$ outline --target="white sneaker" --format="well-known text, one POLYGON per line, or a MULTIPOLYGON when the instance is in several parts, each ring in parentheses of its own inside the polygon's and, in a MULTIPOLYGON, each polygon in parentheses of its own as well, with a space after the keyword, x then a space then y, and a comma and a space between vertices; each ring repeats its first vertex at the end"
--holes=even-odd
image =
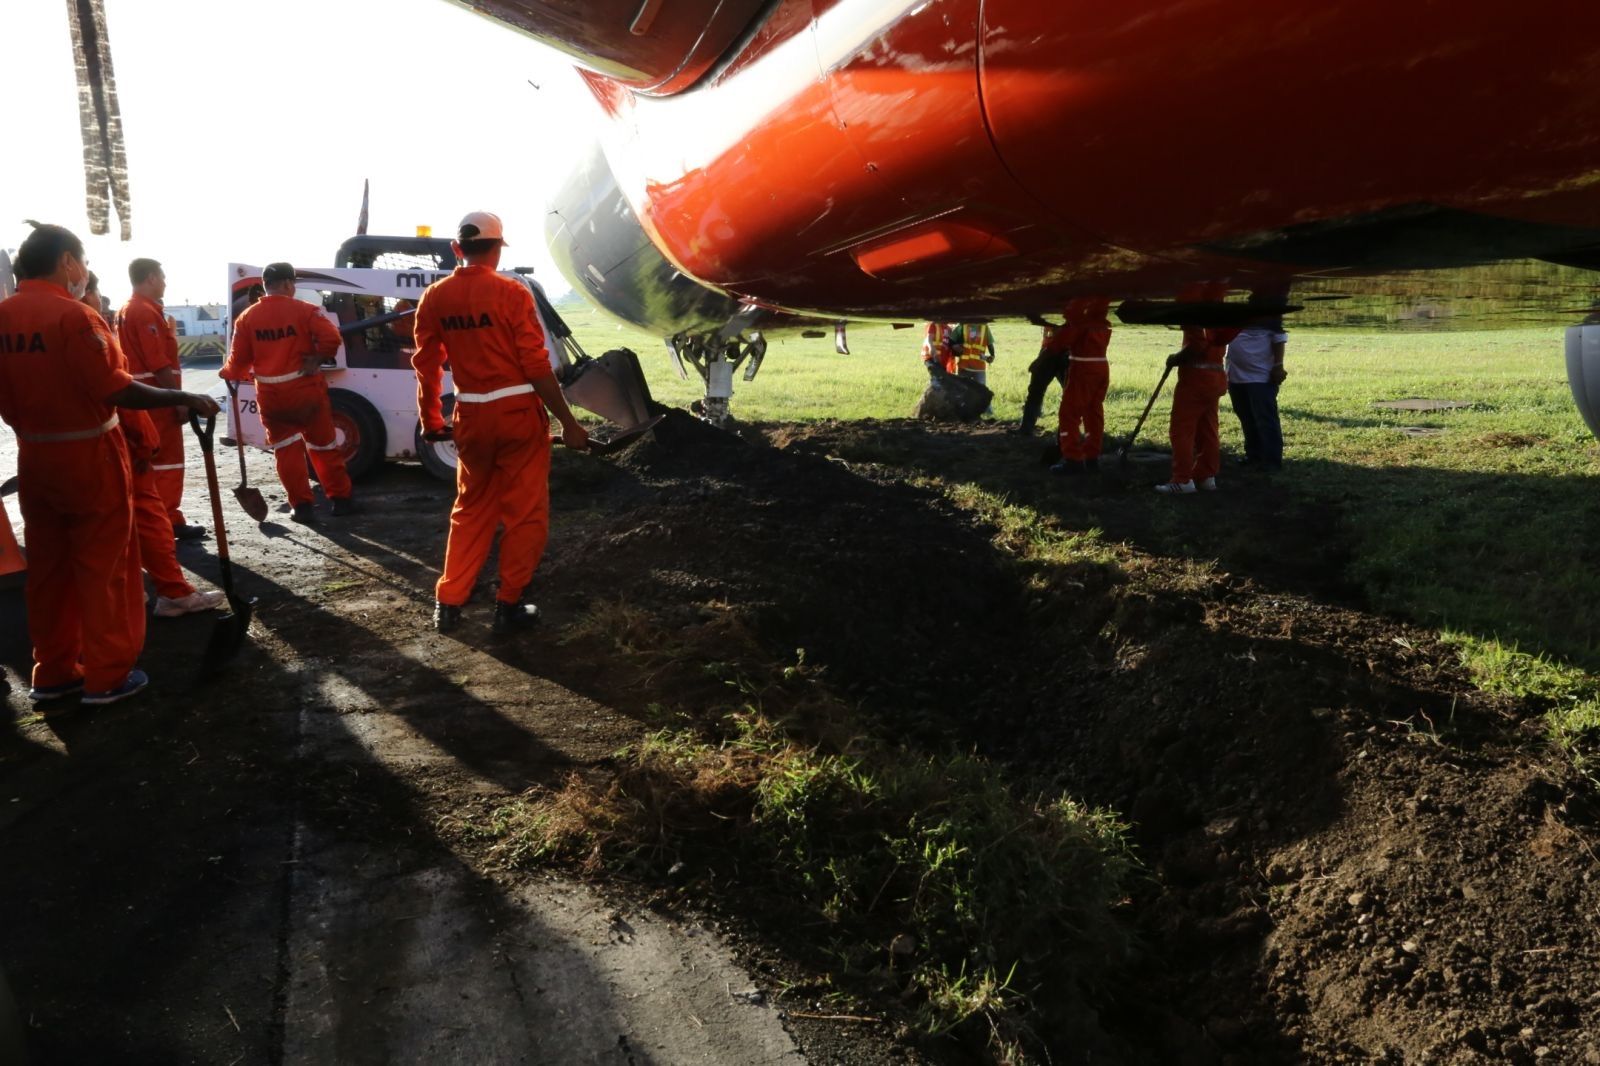
POLYGON ((158 596, 153 613, 158 617, 176 617, 186 614, 221 608, 226 605, 226 596, 221 590, 197 591, 186 596, 174 599, 158 596))
POLYGON ((1166 494, 1194 494, 1197 490, 1193 480, 1182 482, 1169 482, 1155 486, 1154 490, 1159 493, 1166 494))
POLYGON ((1205 491, 1217 491, 1218 486, 1214 477, 1207 477, 1198 484, 1199 489, 1205 491))

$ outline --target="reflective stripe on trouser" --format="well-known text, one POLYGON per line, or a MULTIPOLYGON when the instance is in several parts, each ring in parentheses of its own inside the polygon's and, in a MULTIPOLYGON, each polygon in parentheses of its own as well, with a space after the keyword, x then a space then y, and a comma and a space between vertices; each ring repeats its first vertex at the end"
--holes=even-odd
POLYGON ((1180 367, 1174 393, 1168 437, 1172 448, 1172 481, 1202 480, 1216 475, 1220 467, 1220 443, 1218 423, 1218 402, 1227 389, 1226 374, 1214 370, 1180 367))
POLYGON ((292 507, 314 501, 307 466, 308 456, 329 499, 349 498, 352 488, 342 455, 336 446, 336 436, 326 386, 320 374, 281 384, 259 386, 257 392, 258 406, 268 443, 272 447, 278 473, 292 507))
POLYGON ((177 422, 169 410, 151 411, 151 417, 157 427, 159 438, 159 447, 152 464, 157 489, 166 506, 170 522, 174 526, 186 523, 181 507, 185 478, 185 441, 188 431, 186 422, 177 422))
POLYGON ((1109 381, 1109 366, 1104 362, 1077 361, 1070 364, 1059 410, 1059 432, 1060 452, 1064 459, 1076 461, 1099 457, 1102 447, 1104 420, 1103 404, 1109 381))
POLYGON ((158 485, 159 472, 146 465, 145 470, 134 469, 132 473, 134 518, 141 566, 151 577, 160 596, 175 599, 192 594, 196 589, 186 580, 177 561, 173 527, 158 485))
POLYGON ((146 635, 143 590, 131 499, 131 472, 120 428, 93 440, 63 444, 20 445, 19 494, 28 558, 26 589, 29 633, 34 646, 33 686, 59 686, 82 677, 88 691, 104 691, 119 686, 136 663, 146 635))
POLYGON ((436 600, 449 605, 463 605, 470 595, 491 548, 497 525, 504 525, 499 551, 500 602, 518 602, 537 568, 547 540, 549 517, 548 477, 551 453, 548 418, 541 404, 531 396, 496 402, 457 406, 454 416, 454 438, 457 449, 457 496, 451 512, 443 573, 436 586, 436 600))

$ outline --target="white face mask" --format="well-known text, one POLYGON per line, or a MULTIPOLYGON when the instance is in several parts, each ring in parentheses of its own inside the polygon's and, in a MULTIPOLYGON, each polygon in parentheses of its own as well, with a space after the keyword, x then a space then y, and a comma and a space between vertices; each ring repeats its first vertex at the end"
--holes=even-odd
POLYGON ((66 288, 74 299, 81 300, 87 290, 89 272, 86 266, 69 253, 63 256, 70 264, 76 266, 83 272, 77 279, 68 281, 66 288))

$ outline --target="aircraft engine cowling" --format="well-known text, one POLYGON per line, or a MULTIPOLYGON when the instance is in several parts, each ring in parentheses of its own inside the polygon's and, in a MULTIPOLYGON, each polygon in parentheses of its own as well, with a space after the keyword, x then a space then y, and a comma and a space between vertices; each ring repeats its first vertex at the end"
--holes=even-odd
POLYGON ((1580 412, 1593 433, 1600 438, 1600 323, 1570 326, 1566 331, 1566 358, 1568 381, 1580 412))
POLYGON ((574 289, 617 318, 661 337, 719 329, 740 311, 740 301, 684 275, 655 247, 633 212, 597 144, 586 153, 550 205, 546 226, 546 239, 555 262, 574 289))

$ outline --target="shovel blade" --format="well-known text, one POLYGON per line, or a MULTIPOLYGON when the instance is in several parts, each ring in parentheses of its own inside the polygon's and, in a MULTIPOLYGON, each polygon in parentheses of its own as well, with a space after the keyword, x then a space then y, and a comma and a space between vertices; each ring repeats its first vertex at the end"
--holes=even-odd
POLYGON ((258 523, 264 522, 268 514, 268 506, 260 491, 252 487, 241 486, 234 489, 235 498, 243 510, 254 520, 258 523))
POLYGON ((231 594, 227 597, 231 613, 217 620, 204 651, 201 662, 201 673, 206 674, 224 665, 235 657, 243 646, 253 614, 253 607, 250 602, 231 594))

